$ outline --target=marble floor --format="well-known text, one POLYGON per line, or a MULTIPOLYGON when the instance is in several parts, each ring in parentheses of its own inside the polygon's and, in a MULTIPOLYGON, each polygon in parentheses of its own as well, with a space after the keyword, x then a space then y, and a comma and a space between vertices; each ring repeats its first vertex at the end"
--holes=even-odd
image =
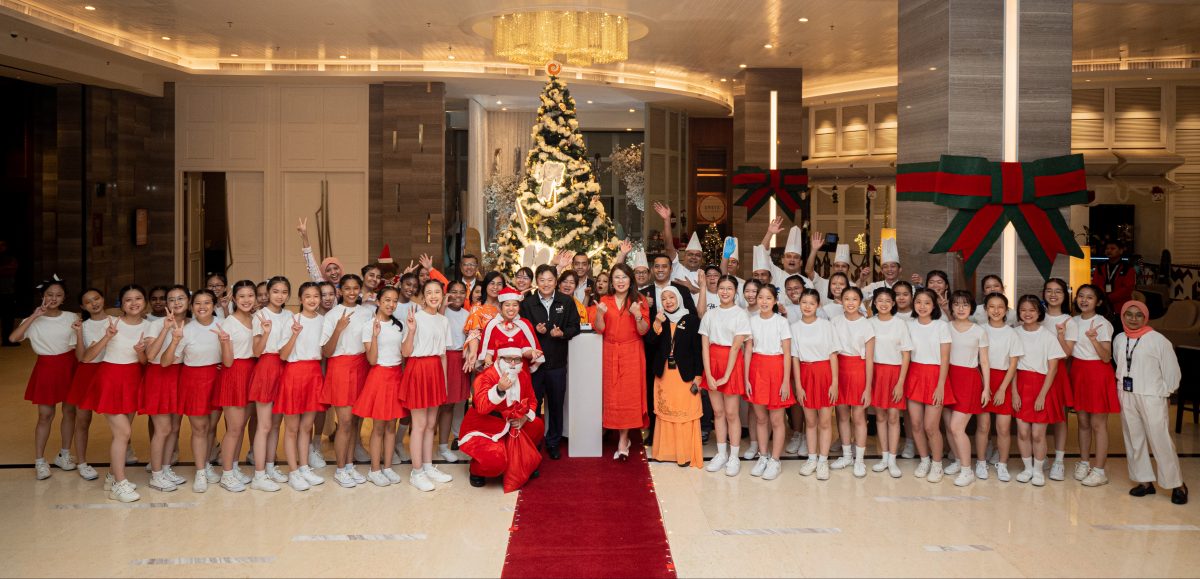
MULTIPOLYGON (((903 479, 872 473, 861 481, 839 470, 825 484, 797 474, 800 461, 784 461, 784 475, 772 482, 750 477, 748 467, 736 479, 661 463, 650 464, 679 577, 782 576, 1196 576, 1200 561, 1200 501, 1181 507, 1170 504, 1168 492, 1137 500, 1127 495, 1129 483, 1123 458, 1114 458, 1107 469, 1113 484, 1089 490, 1073 482, 1050 482, 1042 489, 990 479, 959 490, 949 479, 937 486, 911 476, 916 461, 902 461, 903 479)), ((72 472, 54 471, 49 481, 35 481, 31 465, 34 409, 21 399, 33 357, 27 347, 0 349, 0 507, 8 523, 0 527, 0 577, 63 576, 179 577, 383 576, 492 577, 500 574, 516 497, 494 485, 482 490, 469 487, 464 463, 442 467, 457 480, 430 494, 408 487, 341 489, 331 482, 304 493, 228 493, 215 486, 202 495, 185 488, 166 494, 145 488, 148 476, 140 467, 129 470, 144 499, 127 506, 106 500, 99 481, 85 482, 72 472)), ((1175 440, 1183 459, 1184 478, 1200 488, 1200 429, 1188 420, 1175 440)), ((103 464, 109 438, 103 419, 92 423, 91 462, 103 464)), ((135 424, 134 450, 143 458, 149 451, 143 416, 135 424)), ((1122 453, 1118 419, 1113 419, 1114 453, 1122 453)), ((58 449, 57 424, 48 448, 58 449)), ((190 479, 193 469, 182 465, 177 472, 190 479)))

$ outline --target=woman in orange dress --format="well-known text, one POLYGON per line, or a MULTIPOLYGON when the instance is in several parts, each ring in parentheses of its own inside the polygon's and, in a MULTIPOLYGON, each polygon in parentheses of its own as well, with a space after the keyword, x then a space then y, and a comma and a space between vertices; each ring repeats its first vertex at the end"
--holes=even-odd
POLYGON ((502 273, 493 271, 488 273, 482 281, 484 295, 482 303, 474 305, 469 313, 463 329, 467 337, 464 345, 465 359, 471 368, 475 366, 481 350, 480 341, 484 330, 490 321, 499 314, 499 305, 498 296, 501 290, 507 285, 502 273))
POLYGON ((602 427, 619 431, 618 451, 613 455, 615 460, 628 460, 630 445, 628 429, 646 427, 648 423, 645 389, 646 385, 645 354, 642 338, 649 329, 649 309, 646 300, 632 288, 634 276, 631 268, 625 264, 616 264, 611 271, 611 286, 609 295, 603 296, 597 306, 594 329, 603 336, 603 410, 602 427))

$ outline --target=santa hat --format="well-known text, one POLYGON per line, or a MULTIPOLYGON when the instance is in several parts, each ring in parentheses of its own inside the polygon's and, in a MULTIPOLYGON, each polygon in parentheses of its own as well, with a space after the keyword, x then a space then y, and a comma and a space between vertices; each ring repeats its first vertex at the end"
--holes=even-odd
POLYGON ((784 250, 784 253, 792 253, 800 255, 803 255, 803 236, 802 231, 797 225, 790 228, 784 250))
POLYGON ((521 348, 511 347, 499 348, 497 352, 497 357, 501 358, 510 357, 522 357, 522 352, 521 348))
POLYGON ((645 268, 649 270, 649 265, 644 251, 639 250, 632 252, 630 259, 630 264, 633 269, 645 268))
POLYGON ((703 251, 699 238, 696 232, 693 232, 689 242, 686 247, 684 251, 703 251))
POLYGON ((899 264, 900 260, 899 256, 897 243, 895 238, 886 238, 882 240, 881 253, 881 263, 895 263, 899 264))
POLYGON ((756 271, 763 270, 770 271, 770 259, 766 249, 760 245, 755 245, 753 249, 752 271, 756 271))
POLYGON ((850 264, 850 248, 848 244, 838 244, 836 250, 835 257, 833 261, 835 263, 843 263, 850 264))
POLYGON ((502 304, 508 301, 520 301, 522 298, 522 294, 516 289, 509 287, 505 287, 498 293, 498 302, 502 304))
POLYGON ((390 254, 390 248, 388 244, 385 244, 381 251, 378 259, 378 263, 383 264, 390 264, 394 263, 394 262, 390 254))

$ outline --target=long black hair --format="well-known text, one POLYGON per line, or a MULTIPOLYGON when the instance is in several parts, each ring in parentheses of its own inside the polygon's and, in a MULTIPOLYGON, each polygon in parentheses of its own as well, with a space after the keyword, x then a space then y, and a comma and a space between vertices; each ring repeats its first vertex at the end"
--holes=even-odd
POLYGON ((915 308, 915 303, 918 296, 925 295, 931 300, 933 307, 930 316, 932 320, 937 320, 941 318, 942 313, 941 308, 938 304, 938 297, 935 291, 927 287, 923 287, 913 292, 911 317, 917 320, 920 316, 915 308))
MULTIPOLYGON (((385 286, 380 289, 377 295, 377 300, 382 301, 384 294, 391 292, 396 294, 398 300, 400 294, 400 290, 393 286, 385 286)), ((395 310, 390 317, 391 322, 400 330, 403 331, 404 327, 400 320, 395 317, 395 310)))

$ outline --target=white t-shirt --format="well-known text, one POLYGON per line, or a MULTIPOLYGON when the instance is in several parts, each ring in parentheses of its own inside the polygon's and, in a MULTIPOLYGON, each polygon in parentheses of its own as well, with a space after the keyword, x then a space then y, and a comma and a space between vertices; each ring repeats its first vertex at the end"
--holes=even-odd
POLYGON ((1020 358, 1025 353, 1016 329, 1008 325, 998 328, 987 325, 982 326, 987 334, 988 344, 988 353, 989 365, 991 369, 1007 370, 1011 362, 1011 358, 1020 358))
POLYGON ((1057 338, 1057 324, 1065 322, 1064 333, 1064 340, 1077 342, 1080 334, 1073 318, 1068 314, 1051 315, 1047 314, 1041 325, 1057 338))
MULTIPOLYGON (((101 320, 91 319, 84 321, 82 331, 85 349, 94 344, 104 337, 108 326, 113 317, 109 317, 101 320)), ((105 355, 105 351, 101 350, 94 360, 84 363, 99 363, 104 361, 105 355)))
MULTIPOLYGON (((705 297, 705 304, 706 312, 720 307, 720 296, 715 292, 706 292, 705 297)), ((745 301, 738 299, 740 303, 745 301)))
POLYGON ((894 285, 900 281, 898 278, 896 282, 889 283, 885 280, 876 281, 869 284, 862 289, 865 301, 869 302, 877 290, 881 288, 887 288, 891 289, 894 285))
MULTIPOLYGON (((377 347, 377 366, 392 367, 399 366, 402 361, 401 349, 402 343, 407 333, 407 328, 402 329, 390 320, 380 321, 380 332, 377 347)), ((365 324, 360 337, 364 344, 364 350, 369 345, 373 337, 373 331, 374 319, 371 323, 365 324)))
MULTIPOLYGON (((307 361, 318 361, 322 359, 321 346, 321 335, 324 322, 324 315, 316 314, 311 319, 302 313, 297 316, 302 328, 296 338, 292 351, 287 360, 288 362, 307 361)), ((291 321, 288 321, 288 325, 290 333, 291 321)))
POLYGON ((772 284, 779 288, 781 292, 785 289, 787 279, 794 275, 800 276, 806 288, 812 288, 814 283, 800 272, 794 274, 790 274, 770 261, 769 265, 772 279, 772 284))
MULTIPOLYGON (((451 339, 446 350, 459 351, 463 349, 466 339, 466 335, 463 329, 469 316, 469 312, 464 308, 457 310, 447 308, 443 314, 447 319, 450 325, 451 339)), ((404 318, 398 318, 403 322, 404 318)))
MULTIPOLYGON (((146 338, 152 340, 156 340, 163 330, 165 323, 165 318, 161 318, 150 323, 146 329, 146 338)), ((156 355, 148 360, 149 364, 160 365, 163 354, 167 351, 172 336, 167 335, 164 339, 156 355)), ((177 356, 172 365, 182 364, 182 359, 177 356)))
POLYGON ((219 337, 214 331, 219 323, 215 318, 209 325, 203 325, 194 319, 188 322, 184 327, 183 336, 176 348, 176 357, 182 357, 184 365, 194 367, 208 366, 220 363, 222 357, 219 337))
POLYGON ((115 364, 128 364, 140 362, 134 347, 144 336, 149 324, 142 319, 136 324, 126 324, 119 316, 116 320, 117 334, 110 339, 105 349, 104 361, 115 364))
MULTIPOLYGON (((416 334, 414 338, 413 351, 410 357, 443 356, 451 342, 449 320, 442 314, 429 314, 422 309, 415 313, 416 334)), ((406 330, 411 331, 412 327, 406 330)))
POLYGON ((248 328, 234 316, 230 316, 221 321, 221 329, 230 335, 231 346, 235 360, 254 358, 253 345, 254 337, 262 334, 261 322, 258 317, 251 314, 251 328, 248 328))
POLYGON ((831 355, 839 350, 839 344, 831 323, 827 320, 818 318, 811 323, 806 323, 802 320, 798 320, 790 325, 792 354, 796 358, 803 362, 828 361, 831 355))
POLYGON ((869 318, 875 335, 874 355, 874 362, 878 364, 899 365, 903 363, 902 352, 914 350, 909 332, 908 323, 901 319, 894 316, 885 322, 876 317, 869 318))
POLYGON ((1024 353, 1018 363, 1018 370, 1032 371, 1045 375, 1048 371, 1048 360, 1053 359, 1060 359, 1065 358, 1065 354, 1054 332, 1043 327, 1031 332, 1021 328, 1016 329, 1024 353))
POLYGON ((295 313, 282 307, 278 314, 274 313, 267 307, 255 314, 260 332, 262 328, 262 317, 266 316, 271 322, 271 328, 264 347, 263 354, 272 353, 277 354, 284 345, 290 340, 295 313))
POLYGON ((771 355, 779 355, 783 354, 782 339, 791 340, 790 326, 782 316, 777 313, 765 320, 758 314, 749 317, 749 323, 753 340, 752 352, 756 354, 771 355))
POLYGON ((736 306, 726 308, 717 308, 707 312, 701 322, 698 333, 709 338, 711 344, 731 347, 736 336, 751 336, 750 322, 746 310, 736 306))
MULTIPOLYGON (((812 284, 805 286, 815 288, 820 294, 823 304, 834 302, 836 303, 834 299, 827 297, 829 294, 829 279, 824 278, 818 273, 814 272, 812 280, 812 284)), ((847 287, 857 287, 855 280, 850 280, 847 287)), ((864 299, 871 294, 864 293, 864 299)))
POLYGON ((847 319, 844 314, 831 320, 839 345, 839 354, 849 356, 855 356, 865 360, 866 352, 865 345, 875 337, 874 328, 868 318, 862 317, 852 321, 847 319))
MULTIPOLYGON (((971 317, 972 321, 981 326, 988 326, 989 320, 985 305, 980 303, 976 307, 971 317)), ((1005 319, 1005 323, 1010 326, 1018 326, 1017 315, 1014 309, 1010 308, 1006 311, 1005 319)))
POLYGON ((24 337, 30 341, 33 351, 39 355, 58 355, 73 351, 77 343, 77 337, 72 327, 79 316, 72 312, 60 311, 60 315, 52 317, 44 315, 32 321, 24 337))
POLYGON ((1094 315, 1089 319, 1084 319, 1080 316, 1074 316, 1073 321, 1078 338, 1073 348, 1072 357, 1076 359, 1094 361, 1101 360, 1090 339, 1084 333, 1094 326, 1097 332, 1097 342, 1112 342, 1114 330, 1110 322, 1102 316, 1094 315))
POLYGON ((321 335, 321 346, 327 344, 332 337, 335 327, 347 311, 351 312, 349 322, 340 335, 331 357, 336 356, 361 354, 365 351, 361 339, 364 326, 369 324, 372 320, 374 313, 370 306, 359 305, 351 307, 347 307, 341 304, 336 304, 324 317, 321 335))
POLYGON ((961 332, 955 328, 953 323, 949 323, 951 339, 950 364, 961 367, 974 368, 979 367, 979 349, 989 345, 987 333, 979 325, 972 323, 967 331, 961 332))
POLYGON ((952 342, 949 324, 941 319, 933 320, 928 324, 921 324, 917 318, 908 319, 910 337, 913 344, 913 349, 910 360, 911 362, 931 365, 941 365, 941 344, 948 344, 952 342))

